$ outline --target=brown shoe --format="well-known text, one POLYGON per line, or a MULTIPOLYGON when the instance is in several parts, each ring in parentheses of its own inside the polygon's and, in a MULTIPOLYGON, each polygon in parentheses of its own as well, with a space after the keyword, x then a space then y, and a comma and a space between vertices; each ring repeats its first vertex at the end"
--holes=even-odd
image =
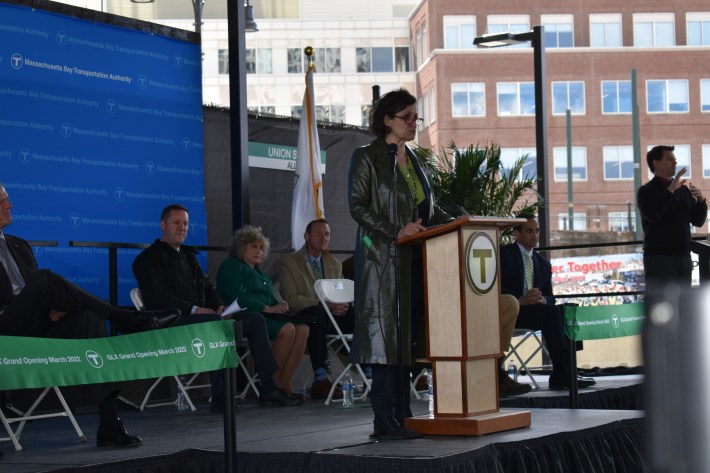
POLYGON ((519 383, 510 378, 506 372, 505 376, 501 376, 499 379, 499 397, 505 397, 516 396, 528 393, 532 390, 532 387, 528 384, 519 383))
MULTIPOLYGON (((310 395, 311 399, 327 399, 333 384, 329 379, 325 378, 326 379, 314 381, 311 386, 310 395)), ((342 391, 339 387, 334 390, 333 399, 342 399, 342 391)))

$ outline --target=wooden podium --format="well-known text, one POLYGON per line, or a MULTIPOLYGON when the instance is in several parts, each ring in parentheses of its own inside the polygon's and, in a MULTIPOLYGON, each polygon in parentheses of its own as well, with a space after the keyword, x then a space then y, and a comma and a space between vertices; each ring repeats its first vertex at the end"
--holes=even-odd
POLYGON ((500 411, 498 399, 498 360, 506 347, 500 347, 500 323, 499 245, 501 229, 524 222, 524 219, 476 217, 470 217, 432 228, 401 240, 399 244, 423 245, 427 360, 432 363, 435 394, 435 416, 424 415, 405 419, 405 426, 423 434, 456 435, 479 435, 531 426, 531 415, 529 411, 500 411))

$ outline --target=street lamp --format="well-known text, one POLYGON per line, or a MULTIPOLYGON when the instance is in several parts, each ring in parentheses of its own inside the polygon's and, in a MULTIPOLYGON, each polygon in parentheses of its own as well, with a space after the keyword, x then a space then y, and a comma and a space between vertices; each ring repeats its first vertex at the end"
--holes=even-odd
POLYGON ((537 175, 538 179, 537 190, 543 204, 538 211, 540 227, 540 246, 548 247, 550 243, 549 234, 549 215, 547 207, 548 201, 547 160, 547 127, 546 118, 547 114, 545 48, 544 35, 544 26, 534 26, 532 31, 520 33, 513 33, 507 32, 483 35, 475 38, 473 44, 480 47, 498 47, 512 45, 530 41, 534 52, 534 79, 535 101, 535 123, 536 133, 537 175))

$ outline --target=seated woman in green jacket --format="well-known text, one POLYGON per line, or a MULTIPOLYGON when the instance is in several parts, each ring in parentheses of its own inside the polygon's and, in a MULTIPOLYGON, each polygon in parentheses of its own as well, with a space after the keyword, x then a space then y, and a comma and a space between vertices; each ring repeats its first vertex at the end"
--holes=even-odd
POLYGON ((236 232, 231 245, 228 258, 221 264, 216 277, 216 286, 220 296, 225 303, 230 304, 237 298, 240 307, 252 312, 260 313, 264 315, 272 345, 272 351, 279 368, 273 375, 275 382, 289 393, 293 395, 292 379, 303 356, 309 333, 309 325, 292 323, 268 317, 271 313, 288 313, 288 304, 277 300, 273 293, 273 285, 270 277, 259 269, 259 265, 268 254, 269 240, 262 233, 260 227, 247 225, 236 232))

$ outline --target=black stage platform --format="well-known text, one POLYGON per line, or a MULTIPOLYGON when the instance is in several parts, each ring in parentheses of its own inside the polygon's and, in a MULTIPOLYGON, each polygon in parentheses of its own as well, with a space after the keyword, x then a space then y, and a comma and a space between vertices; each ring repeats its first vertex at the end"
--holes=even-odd
MULTIPOLYGON (((372 414, 368 405, 350 409, 309 401, 297 408, 261 408, 252 400, 240 404, 237 416, 237 472, 323 472, 392 473, 400 471, 415 472, 641 472, 645 467, 642 434, 643 413, 635 410, 548 409, 532 408, 532 428, 478 437, 427 437, 411 441, 373 442, 367 438, 372 429, 372 414)), ((144 445, 131 449, 99 449, 94 446, 97 416, 80 414, 77 419, 89 440, 81 445, 67 419, 60 418, 34 422, 26 427, 21 439, 23 450, 15 453, 9 441, 0 443, 5 454, 0 463, 1 473, 56 472, 146 473, 171 472, 223 472, 223 425, 221 416, 211 414, 203 402, 196 412, 178 412, 172 407, 155 408, 142 412, 125 411, 122 416, 130 432, 143 436, 144 445)), ((582 400, 586 395, 602 398, 605 390, 617 399, 616 390, 636 390, 641 377, 599 378, 595 388, 582 391, 582 400)), ((534 399, 563 399, 565 394, 544 389, 516 401, 532 404, 534 399)), ((427 408, 427 402, 412 401, 416 414, 423 414, 427 408)))

